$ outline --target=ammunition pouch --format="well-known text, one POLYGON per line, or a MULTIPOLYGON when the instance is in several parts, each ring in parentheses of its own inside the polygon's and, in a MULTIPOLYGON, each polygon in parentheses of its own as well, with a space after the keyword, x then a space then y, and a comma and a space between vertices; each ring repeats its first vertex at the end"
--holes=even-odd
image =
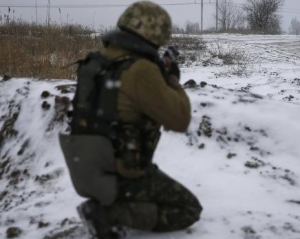
POLYGON ((142 139, 143 145, 143 149, 145 157, 150 161, 152 161, 153 155, 154 153, 160 138, 161 134, 159 130, 160 129, 155 129, 151 130, 147 130, 146 132, 144 132, 142 139))
POLYGON ((160 132, 158 128, 151 130, 145 130, 134 125, 123 125, 115 148, 117 153, 116 157, 117 159, 117 171, 122 177, 127 178, 137 178, 145 174, 146 169, 152 162, 152 158, 156 147, 160 137, 160 132))
POLYGON ((61 134, 59 137, 61 147, 68 167, 70 172, 72 182, 78 194, 84 197, 93 198, 99 201, 104 205, 110 205, 116 199, 117 193, 117 181, 115 165, 114 149, 110 141, 107 137, 90 135, 65 135, 61 134))

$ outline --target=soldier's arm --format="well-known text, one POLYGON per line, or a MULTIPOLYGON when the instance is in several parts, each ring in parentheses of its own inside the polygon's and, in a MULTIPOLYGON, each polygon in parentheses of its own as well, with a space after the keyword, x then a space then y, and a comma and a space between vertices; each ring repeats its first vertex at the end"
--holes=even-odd
POLYGON ((179 84, 174 81, 168 85, 163 78, 158 66, 147 60, 139 60, 133 65, 127 73, 129 77, 134 77, 135 91, 137 104, 140 111, 164 126, 169 129, 174 131, 183 132, 186 130, 189 124, 191 116, 191 112, 189 99, 184 91, 179 84))

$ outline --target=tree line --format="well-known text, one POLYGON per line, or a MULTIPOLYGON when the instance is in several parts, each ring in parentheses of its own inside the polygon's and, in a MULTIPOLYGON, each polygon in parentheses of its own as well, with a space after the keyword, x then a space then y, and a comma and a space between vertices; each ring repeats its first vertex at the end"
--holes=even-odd
MULTIPOLYGON (((218 9, 218 18, 215 14, 213 19, 217 19, 218 27, 217 31, 224 32, 246 32, 262 34, 278 34, 282 33, 281 24, 281 17, 279 13, 280 8, 283 4, 285 0, 247 0, 245 4, 238 4, 231 0, 219 0, 218 9)), ((200 28, 199 23, 186 22, 186 26, 182 28, 177 25, 174 25, 173 30, 174 33, 183 33, 196 34, 201 32, 200 28)), ((289 33, 291 34, 300 35, 300 22, 295 18, 294 18, 289 29, 289 33)), ((212 28, 211 31, 215 31, 217 30, 212 28)))

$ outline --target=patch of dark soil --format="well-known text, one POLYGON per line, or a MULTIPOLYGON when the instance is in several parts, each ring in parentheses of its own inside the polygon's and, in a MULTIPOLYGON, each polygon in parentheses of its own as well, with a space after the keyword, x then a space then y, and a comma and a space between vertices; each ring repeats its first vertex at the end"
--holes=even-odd
POLYGON ((42 106, 41 104, 42 109, 47 110, 49 110, 51 106, 52 105, 47 102, 48 101, 43 101, 42 106))
POLYGON ((245 125, 244 129, 249 132, 251 132, 252 131, 250 127, 246 126, 245 125))
POLYGON ((51 96, 50 92, 48 91, 43 91, 41 95, 41 98, 45 99, 51 96))
POLYGON ((54 87, 62 93, 62 94, 73 93, 75 92, 77 84, 73 84, 69 85, 61 85, 54 87))
POLYGON ((22 88, 17 89, 16 92, 17 93, 20 95, 25 96, 23 97, 27 98, 29 94, 29 86, 27 85, 22 88))
MULTIPOLYGON (((213 96, 213 98, 220 100, 222 100, 226 98, 222 96, 221 96, 213 96)), ((213 92, 212 91, 212 93, 213 93, 213 92)))
POLYGON ((243 87, 241 87, 241 91, 244 92, 249 92, 249 91, 251 87, 251 86, 249 83, 247 86, 243 87))
POLYGON ((19 155, 23 155, 24 151, 28 148, 30 141, 29 139, 26 139, 24 143, 22 145, 20 149, 17 154, 17 155, 21 156, 19 155))
POLYGON ((300 86, 300 78, 296 78, 291 81, 292 84, 297 84, 295 85, 300 86))
MULTIPOLYGON (((300 207, 300 200, 288 200, 287 202, 295 204, 298 204, 300 207)), ((1 201, 1 200, 0 199, 0 201, 1 201)))
POLYGON ((186 233, 190 235, 194 234, 196 231, 196 230, 192 228, 188 228, 187 230, 186 228, 186 233))
POLYGON ((69 225, 71 225, 77 223, 73 220, 68 218, 66 218, 62 220, 60 224, 62 227, 69 225))
POLYGON ((250 148, 250 151, 256 151, 259 155, 263 157, 266 156, 270 155, 271 153, 256 146, 253 146, 253 142, 248 142, 249 147, 250 146, 249 150, 250 148))
POLYGON ((268 134, 264 131, 266 130, 260 129, 262 130, 258 130, 255 132, 259 132, 262 136, 267 137, 268 137, 268 134))
POLYGON ((197 131, 198 136, 199 136, 203 135, 207 137, 211 137, 212 135, 212 126, 210 120, 211 122, 211 118, 205 115, 202 118, 202 120, 197 131))
POLYGON ((197 87, 197 82, 196 84, 195 80, 191 79, 187 81, 183 84, 184 88, 193 88, 197 87))
POLYGON ((5 221, 5 225, 8 226, 15 224, 15 219, 8 217, 5 221))
POLYGON ((260 174, 262 176, 266 177, 271 178, 279 182, 283 182, 287 183, 291 186, 295 186, 297 185, 296 180, 295 178, 297 177, 294 173, 289 170, 285 170, 281 168, 272 166, 269 162, 268 164, 265 165, 270 167, 270 170, 261 171, 260 174))
POLYGON ((71 228, 60 232, 55 232, 49 233, 51 234, 46 236, 42 239, 63 239, 67 238, 71 239, 75 237, 72 237, 72 236, 76 231, 79 227, 77 226, 75 226, 71 228))
POLYGON ((30 176, 29 172, 28 174, 28 169, 24 169, 22 173, 26 176, 30 176))
POLYGON ((207 84, 207 82, 201 81, 200 84, 200 85, 203 89, 207 84))
POLYGON ((246 226, 242 228, 242 231, 246 234, 254 234, 257 232, 250 226, 246 226))
MULTIPOLYGON (((221 142, 223 144, 227 144, 228 142, 226 138, 227 137, 225 137, 221 135, 219 135, 216 140, 217 142, 221 142)), ((223 149, 223 146, 222 147, 223 149)))
POLYGON ((9 181, 9 185, 17 185, 19 182, 24 180, 22 176, 24 176, 20 170, 15 170, 9 174, 8 177, 9 181))
POLYGON ((255 129, 249 126, 241 124, 239 124, 241 130, 238 132, 242 132, 240 133, 236 133, 232 134, 229 129, 225 127, 217 129, 216 128, 214 132, 217 134, 216 140, 220 145, 221 148, 227 148, 233 143, 241 143, 245 144, 249 146, 249 150, 255 152, 262 157, 270 155, 271 153, 258 147, 257 145, 258 141, 257 139, 262 136, 267 137, 267 133, 263 130, 257 129, 255 129))
POLYGON ((67 110, 67 109, 69 106, 71 102, 70 98, 66 97, 67 96, 59 97, 61 96, 56 96, 55 99, 55 108, 58 110, 65 110, 63 111, 67 110))
POLYGON ((39 202, 34 205, 34 206, 39 208, 42 207, 49 206, 47 205, 51 204, 51 202, 47 202, 43 201, 41 202, 39 202))
POLYGON ((0 180, 4 174, 8 172, 10 168, 10 163, 9 165, 10 161, 10 158, 8 158, 8 159, 2 162, 0 162, 0 180))
POLYGON ((284 224, 283 229, 287 231, 289 231, 295 233, 300 233, 300 230, 297 228, 292 224, 288 222, 287 222, 285 223, 284 224))
POLYGON ((21 172, 18 170, 16 170, 14 171, 10 174, 11 179, 12 178, 18 178, 20 176, 21 172))
POLYGON ((256 169, 260 167, 260 165, 256 162, 252 162, 248 161, 245 163, 245 167, 252 168, 252 169, 256 169))
POLYGON ((8 191, 4 191, 0 193, 0 202, 8 195, 8 191))
POLYGON ((291 102, 295 97, 293 95, 289 95, 289 96, 283 98, 284 102, 285 101, 291 102))
POLYGON ((247 103, 251 104, 256 102, 257 100, 255 98, 247 96, 239 95, 238 96, 238 101, 236 102, 241 103, 247 103))
POLYGON ((39 221, 38 224, 38 228, 44 228, 49 226, 51 224, 48 222, 39 221))
POLYGON ((9 75, 4 75, 2 79, 2 81, 7 81, 11 79, 13 77, 7 76, 9 75))
POLYGON ((11 208, 8 206, 10 206, 13 200, 10 198, 6 199, 4 199, 4 201, 0 206, 1 211, 7 211, 11 208))
POLYGON ((217 133, 224 136, 228 134, 228 131, 226 127, 222 127, 224 128, 217 129, 216 132, 217 133))
MULTIPOLYGON (((267 164, 265 162, 261 160, 256 157, 252 157, 253 160, 257 162, 260 166, 264 166, 267 164)), ((274 167, 272 168, 276 170, 276 167, 274 167)))
POLYGON ((256 231, 250 226, 246 226, 240 229, 244 232, 244 237, 242 238, 247 239, 261 239, 261 236, 257 235, 256 231))
POLYGON ((230 159, 237 156, 237 154, 233 153, 228 153, 227 155, 227 159, 230 159))
POLYGON ((11 227, 7 229, 6 233, 6 237, 9 238, 15 238, 19 237, 22 233, 22 230, 18 227, 11 227))
POLYGON ((282 179, 287 181, 291 186, 295 186, 296 184, 296 182, 290 175, 286 174, 286 175, 279 177, 282 179))
POLYGON ((47 126, 47 131, 51 131, 57 123, 62 123, 66 121, 68 110, 71 103, 71 102, 70 98, 63 96, 65 97, 56 96, 55 99, 55 104, 54 108, 55 112, 53 118, 50 123, 48 127, 47 126))
MULTIPOLYGON (((0 205, 0 211, 9 211, 13 208, 17 207, 29 201, 37 195, 36 191, 32 191, 28 193, 29 192, 24 192, 22 195, 14 194, 10 190, 10 194, 5 197, 0 205)), ((14 189, 19 189, 16 187, 14 187, 14 189)))
POLYGON ((15 105, 13 101, 11 101, 8 107, 9 111, 8 115, 5 116, 4 123, 1 129, 0 130, 0 151, 3 146, 4 142, 7 139, 15 136, 19 133, 14 128, 15 123, 17 120, 19 116, 20 109, 20 105, 15 105))
POLYGON ((37 175, 35 178, 35 181, 42 185, 50 181, 50 180, 58 178, 61 174, 62 176, 63 171, 61 170, 57 170, 52 173, 50 174, 37 175))
POLYGON ((8 156, 10 149, 8 149, 4 154, 1 159, 4 159, 8 156))
POLYGON ((216 131, 215 131, 218 135, 216 139, 216 141, 222 144, 222 145, 225 144, 225 145, 229 143, 228 142, 232 140, 233 139, 229 136, 228 135, 228 129, 226 127, 222 127, 224 128, 216 129, 216 131))
POLYGON ((210 102, 202 102, 199 104, 203 107, 210 107, 214 106, 214 104, 210 102))

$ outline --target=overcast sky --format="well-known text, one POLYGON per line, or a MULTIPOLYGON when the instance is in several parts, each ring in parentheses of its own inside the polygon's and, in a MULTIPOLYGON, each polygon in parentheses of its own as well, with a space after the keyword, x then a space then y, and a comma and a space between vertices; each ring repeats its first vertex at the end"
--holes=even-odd
MULTIPOLYGON (((125 9, 125 7, 92 7, 86 8, 82 6, 81 8, 61 8, 61 14, 58 8, 51 8, 51 20, 60 23, 78 23, 88 25, 97 29, 102 25, 106 27, 115 25, 119 16, 125 9)), ((201 5, 191 4, 193 5, 166 5, 162 6, 170 13, 174 23, 184 27, 185 21, 200 22, 201 16, 201 5)), ((12 7, 17 5, 28 6, 28 5, 35 6, 36 2, 37 1, 38 6, 47 6, 48 0, 0 0, 0 6, 12 6, 11 9, 10 15, 16 19, 19 18, 25 19, 28 21, 36 21, 36 13, 35 8, 28 8, 12 7)), ((292 17, 297 17, 300 21, 300 0, 285 0, 284 6, 281 9, 280 13, 282 16, 282 26, 284 30, 288 30, 292 17)), ((106 4, 110 5, 117 4, 122 4, 126 5, 135 2, 135 0, 51 0, 51 6, 68 5, 87 5, 98 4, 96 5, 106 4)), ((215 13, 215 0, 204 0, 204 28, 212 27, 216 25, 212 15, 215 13)), ((179 3, 200 3, 202 0, 153 0, 153 2, 164 4, 179 3)), ((37 10, 38 22, 42 23, 46 21, 46 8, 38 8, 37 10)), ((0 7, 1 14, 7 14, 9 8, 5 7, 0 7)), ((246 2, 246 0, 234 0, 232 1, 240 5, 246 2)))

